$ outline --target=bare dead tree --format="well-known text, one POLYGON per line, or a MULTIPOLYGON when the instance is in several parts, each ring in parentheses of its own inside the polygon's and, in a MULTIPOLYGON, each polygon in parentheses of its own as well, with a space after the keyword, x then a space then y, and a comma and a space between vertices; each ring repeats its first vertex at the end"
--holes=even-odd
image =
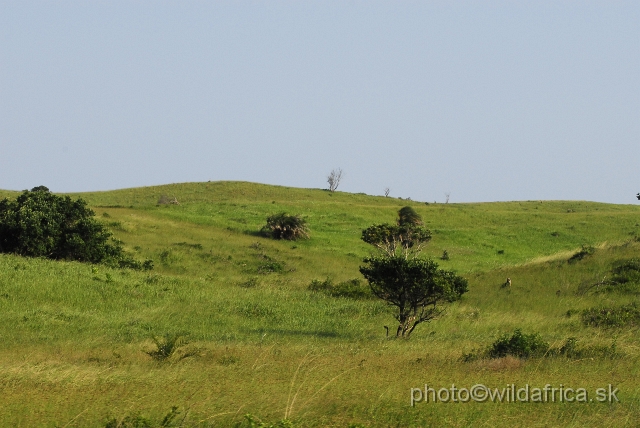
POLYGON ((385 197, 388 197, 390 192, 390 188, 386 187, 384 190, 385 197))
POLYGON ((337 169, 333 169, 330 173, 327 178, 327 181, 329 185, 329 189, 331 192, 335 192, 339 185, 342 177, 343 172, 340 167, 337 169))
POLYGON ((446 198, 445 203, 448 203, 449 202, 450 194, 448 191, 446 194, 445 192, 445 196, 446 198))

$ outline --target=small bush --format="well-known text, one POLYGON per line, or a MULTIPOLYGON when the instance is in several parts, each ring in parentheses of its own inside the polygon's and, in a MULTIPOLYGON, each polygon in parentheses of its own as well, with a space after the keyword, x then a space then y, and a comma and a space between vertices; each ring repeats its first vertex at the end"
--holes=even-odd
POLYGON ((261 263, 260 264, 257 269, 257 272, 261 274, 276 273, 281 273, 285 271, 285 267, 283 263, 273 260, 269 260, 261 263))
POLYGON ((172 406, 171 410, 163 417, 162 421, 158 424, 143 416, 139 415, 133 416, 129 415, 120 420, 116 418, 111 419, 105 424, 105 428, 147 428, 158 427, 162 428, 174 426, 178 421, 175 420, 180 413, 177 406, 172 406))
POLYGON ((283 212, 267 217, 267 224, 261 229, 261 233, 266 236, 275 239, 284 239, 288 240, 309 239, 309 232, 306 220, 298 215, 290 215, 283 212))
POLYGON ((415 226, 420 226, 424 224, 421 217, 413 208, 409 206, 405 206, 398 211, 398 217, 397 224, 400 226, 406 226, 410 227, 415 226))
POLYGON ((522 333, 520 329, 516 329, 512 335, 505 334, 492 344, 488 352, 489 358, 499 358, 511 355, 520 358, 526 358, 544 355, 549 350, 549 344, 543 341, 539 334, 535 333, 527 335, 522 333))
POLYGON ((157 205, 180 205, 176 197, 170 197, 167 195, 162 195, 158 200, 157 205))
POLYGON ((569 309, 565 314, 566 317, 569 318, 576 314, 580 313, 580 311, 576 309, 569 309))
POLYGON ((640 259, 634 258, 635 259, 619 260, 614 263, 611 271, 613 275, 611 281, 617 284, 636 283, 640 283, 640 259))
MULTIPOLYGON (((155 350, 144 352, 155 360, 160 362, 165 361, 175 355, 177 350, 187 344, 182 335, 174 334, 166 334, 161 338, 154 336, 152 338, 156 346, 155 350)), ((180 359, 195 355, 194 351, 181 355, 180 359)))
POLYGON ((617 349, 615 341, 609 346, 598 345, 584 346, 578 346, 576 337, 571 337, 565 340, 561 346, 557 348, 552 348, 536 334, 526 335, 522 334, 520 330, 516 330, 512 336, 504 335, 486 350, 481 349, 475 349, 467 353, 463 353, 461 357, 461 361, 466 362, 470 362, 486 358, 502 358, 508 356, 514 356, 520 358, 526 358, 535 356, 560 357, 571 359, 596 358, 617 358, 621 356, 617 349))
POLYGON ((330 279, 326 279, 325 281, 313 280, 309 286, 309 290, 322 293, 332 297, 341 297, 353 299, 365 299, 373 297, 368 286, 363 285, 361 280, 356 278, 356 279, 347 280, 334 285, 330 279))
POLYGON ((634 303, 617 307, 611 307, 593 308, 587 309, 582 312, 582 321, 584 325, 588 326, 608 328, 635 326, 640 326, 640 308, 634 301, 634 303))
POLYGON ((567 260, 570 263, 574 263, 583 259, 588 256, 592 255, 595 251, 595 248, 592 246, 582 245, 582 248, 567 260))
POLYGON ((231 355, 226 355, 221 357, 218 361, 219 364, 223 366, 229 366, 237 363, 240 361, 238 357, 231 355))
POLYGON ((105 424, 105 428, 150 428, 155 427, 151 420, 145 417, 140 415, 135 416, 127 416, 120 420, 114 418, 110 420, 105 424))
POLYGON ((324 281, 313 279, 308 288, 311 291, 318 292, 322 292, 326 294, 330 294, 330 292, 333 288, 333 284, 331 280, 328 278, 324 281))
POLYGON ((570 337, 565 341, 561 347, 550 351, 550 354, 556 356, 562 356, 571 359, 576 359, 600 357, 609 358, 615 358, 620 356, 617 350, 615 341, 609 346, 596 346, 578 347, 577 340, 575 337, 570 337))
POLYGON ((640 259, 634 258, 635 259, 618 260, 614 262, 610 271, 612 277, 608 278, 605 276, 602 280, 595 283, 583 283, 578 289, 578 294, 584 294, 588 292, 594 292, 598 293, 605 292, 613 292, 636 293, 640 292, 640 259))
POLYGON ((176 246, 187 248, 199 250, 203 250, 203 248, 202 244, 198 243, 192 244, 185 242, 178 242, 171 245, 176 246))
POLYGON ((467 353, 463 353, 461 357, 461 361, 464 362, 470 362, 478 360, 483 358, 487 355, 480 349, 475 349, 467 353))
POLYGON ((287 419, 283 419, 279 421, 274 423, 270 423, 262 421, 258 418, 250 414, 245 415, 246 424, 238 425, 239 427, 256 428, 294 428, 294 424, 291 420, 287 419))
POLYGON ((258 279, 254 277, 252 277, 243 282, 239 283, 239 286, 243 288, 253 288, 257 286, 258 286, 258 279))
POLYGON ((271 319, 275 320, 279 318, 279 315, 276 310, 272 307, 263 304, 258 302, 247 302, 241 306, 237 307, 237 312, 244 317, 252 319, 256 318, 271 319))

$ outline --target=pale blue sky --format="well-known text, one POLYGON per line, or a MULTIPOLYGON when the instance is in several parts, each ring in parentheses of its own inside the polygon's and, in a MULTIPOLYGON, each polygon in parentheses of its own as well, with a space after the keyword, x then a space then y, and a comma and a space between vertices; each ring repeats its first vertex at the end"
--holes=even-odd
POLYGON ((327 173, 340 166, 345 174, 339 190, 380 194, 389 186, 392 195, 424 201, 444 201, 447 192, 451 202, 544 199, 575 199, 634 204, 640 188, 640 2, 590 1, 284 1, 20 1, 0 1, 0 188, 22 190, 42 184, 61 192, 111 189, 191 181, 240 180, 299 187, 325 188, 327 173))

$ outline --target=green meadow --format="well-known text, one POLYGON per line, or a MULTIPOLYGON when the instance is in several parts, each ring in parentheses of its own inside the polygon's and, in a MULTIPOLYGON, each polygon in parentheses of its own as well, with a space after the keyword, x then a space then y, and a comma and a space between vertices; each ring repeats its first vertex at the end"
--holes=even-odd
MULTIPOLYGON (((181 184, 69 195, 82 198, 137 260, 153 259, 155 267, 150 271, 121 270, 74 262, 61 262, 0 254, 0 427, 141 427, 154 426, 215 427, 315 427, 638 426, 640 419, 640 342, 638 321, 610 327, 587 325, 582 316, 590 308, 614 308, 639 302, 640 284, 610 289, 604 286, 617 262, 640 257, 640 206, 573 201, 526 201, 458 204, 426 203, 403 199, 238 182, 210 182, 181 184), (350 299, 309 291, 311 281, 362 279, 358 268, 373 249, 359 239, 363 229, 373 224, 394 222, 399 208, 413 206, 434 236, 422 253, 469 280, 469 291, 437 320, 419 325, 409 340, 387 337, 384 326, 396 328, 393 309, 376 298, 350 299), (520 387, 584 388, 590 396, 588 402, 567 402, 556 397, 545 402, 410 402, 426 384, 434 388, 470 388, 479 383, 491 388, 520 387), (560 349, 570 337, 583 352, 579 357, 550 352, 541 357, 463 358, 484 349, 516 328, 527 334, 536 333, 554 349, 560 349), (307 218, 311 239, 292 242, 271 240, 258 234, 267 216, 283 211, 307 218), (175 352, 165 359, 151 356, 170 337, 179 337, 175 352), (597 388, 618 388, 617 400, 597 401, 597 388), (585 246, 595 250, 580 260, 567 261, 585 246), (157 204, 164 195, 180 204, 157 204), (513 286, 502 287, 508 276, 513 286), (446 249, 450 260, 440 259, 446 249)), ((0 191, 0 198, 15 198, 20 192, 0 191)))

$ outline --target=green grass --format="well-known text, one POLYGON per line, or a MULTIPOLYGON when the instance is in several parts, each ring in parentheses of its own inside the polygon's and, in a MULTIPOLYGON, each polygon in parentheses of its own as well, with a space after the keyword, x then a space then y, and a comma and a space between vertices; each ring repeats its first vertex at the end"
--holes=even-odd
MULTIPOLYGON (((640 207, 573 201, 538 201, 471 204, 428 204, 392 198, 235 182, 192 183, 71 195, 85 198, 100 218, 138 259, 153 258, 156 268, 150 272, 114 270, 105 267, 0 255, 0 392, 3 396, 0 426, 105 426, 108 421, 143 418, 158 426, 176 405, 178 426, 249 426, 245 413, 269 425, 288 417, 296 426, 525 426, 635 426, 640 415, 640 344, 637 327, 600 328, 584 325, 581 314, 590 308, 618 307, 638 301, 632 285, 621 291, 581 291, 607 277, 617 261, 639 257, 640 207), (360 277, 358 266, 371 249, 359 239, 362 229, 374 223, 393 222, 400 207, 412 205, 434 234, 424 253, 469 279, 470 291, 439 320, 420 325, 410 340, 386 339, 384 325, 394 328, 393 311, 378 300, 335 297, 307 289, 313 280, 331 279, 334 284, 360 277), (469 387, 480 382, 492 387, 515 385, 584 387, 595 397, 595 389, 612 384, 619 388, 620 403, 420 403, 410 408, 410 391, 427 383, 436 387, 469 387), (462 363, 462 354, 486 347, 518 327, 525 334, 536 333, 554 348, 574 336, 580 349, 603 349, 614 344, 619 356, 570 359, 558 355, 522 360, 511 357, 462 363), (300 241, 273 241, 257 235, 269 215, 284 211, 307 218, 312 238, 300 241), (182 337, 184 341, 174 355, 160 361, 149 356, 158 348, 154 338, 182 337), (596 247, 595 253, 571 264, 566 261, 584 245, 596 247), (176 197, 181 205, 156 205, 162 195, 176 197), (511 289, 501 288, 507 276, 513 280, 511 289), (438 259, 446 248, 449 261, 438 259)), ((19 193, 2 191, 0 197, 14 197, 19 193)))

